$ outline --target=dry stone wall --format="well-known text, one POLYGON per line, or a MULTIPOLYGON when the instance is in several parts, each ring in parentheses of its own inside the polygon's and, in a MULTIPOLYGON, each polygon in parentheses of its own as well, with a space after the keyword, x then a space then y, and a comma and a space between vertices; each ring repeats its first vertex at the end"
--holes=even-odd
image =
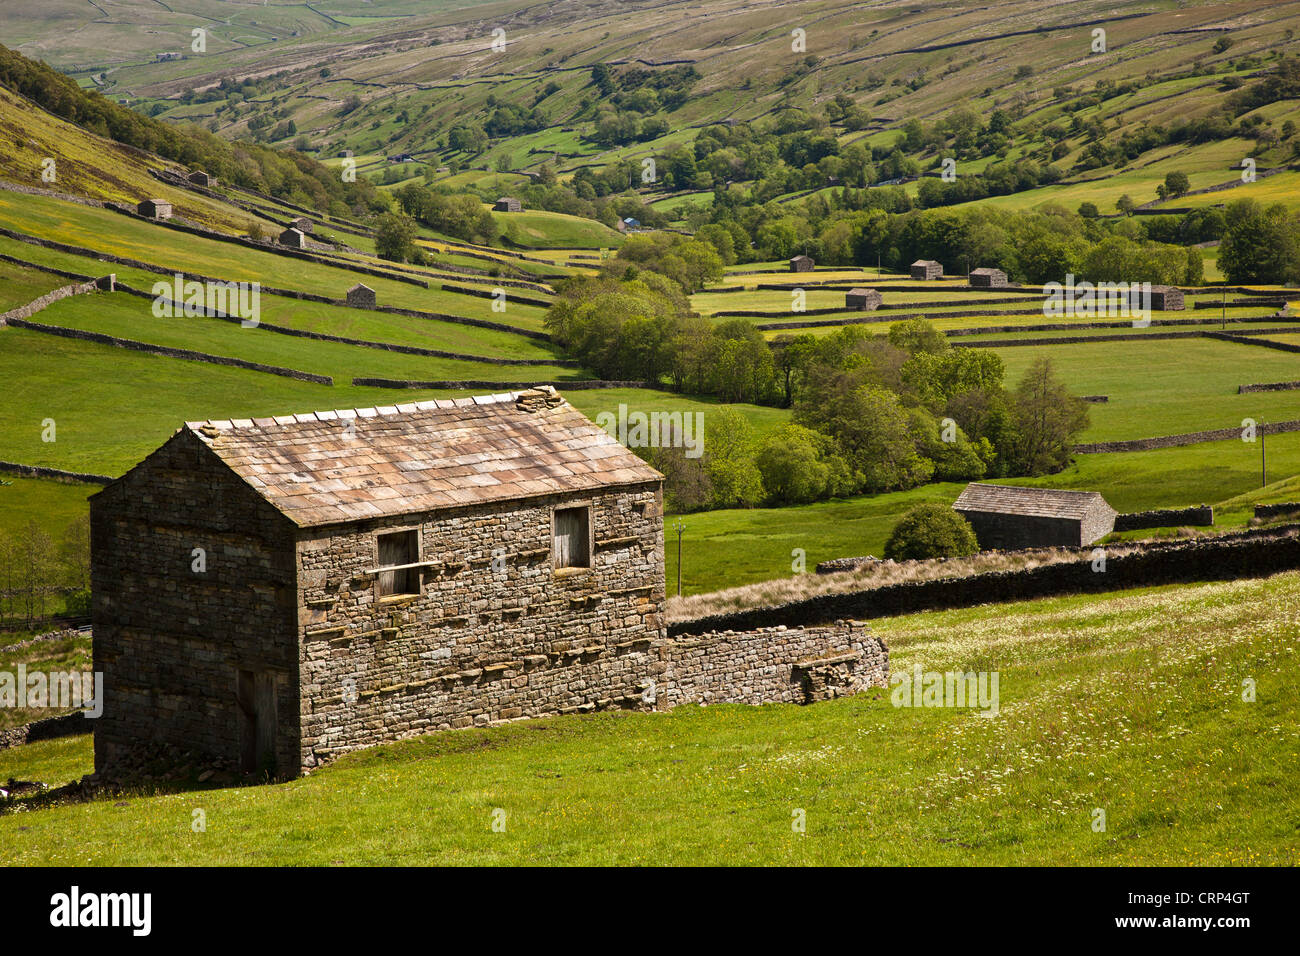
POLYGON ((1095 593, 1166 584, 1251 578, 1300 568, 1300 536, 1295 525, 1284 528, 1243 532, 1215 538, 1153 543, 1136 551, 1109 555, 1103 572, 1094 571, 1092 547, 1078 549, 1078 560, 1025 569, 901 583, 860 590, 820 595, 776 606, 753 608, 669 624, 669 637, 726 629, 740 630, 776 626, 804 626, 847 618, 866 619, 1080 593, 1095 593))
POLYGON ((1185 526, 1212 526, 1214 522, 1213 506, 1204 505, 1180 509, 1163 509, 1132 513, 1121 513, 1116 516, 1113 531, 1120 532, 1140 529, 1185 526))
POLYGON ((710 632, 702 635, 684 635, 659 646, 660 662, 664 665, 653 689, 656 710, 691 703, 788 703, 805 704, 857 693, 873 686, 886 686, 888 679, 888 652, 882 640, 870 636, 860 623, 839 621, 824 627, 778 626, 747 631, 710 632))
MULTIPOLYGON (((1093 454, 1152 450, 1160 448, 1175 447, 1205 442, 1230 440, 1240 438, 1242 434, 1241 427, 1233 427, 1149 438, 1074 445, 1072 451, 1077 454, 1093 454)), ((1257 433, 1267 435, 1300 431, 1300 419, 1280 422, 1257 424, 1257 433)))

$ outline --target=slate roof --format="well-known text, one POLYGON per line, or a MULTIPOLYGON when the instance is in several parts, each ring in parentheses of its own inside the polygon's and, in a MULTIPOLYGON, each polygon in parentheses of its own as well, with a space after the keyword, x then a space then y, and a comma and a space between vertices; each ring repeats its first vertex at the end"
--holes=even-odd
POLYGON ((548 387, 519 392, 260 418, 190 422, 185 426, 251 487, 298 526, 309 527, 561 493, 581 492, 612 485, 633 485, 662 481, 662 477, 548 387))
POLYGON ((1113 511, 1100 493, 1089 492, 969 483, 952 506, 958 511, 1004 514, 1082 520, 1097 508, 1113 511))

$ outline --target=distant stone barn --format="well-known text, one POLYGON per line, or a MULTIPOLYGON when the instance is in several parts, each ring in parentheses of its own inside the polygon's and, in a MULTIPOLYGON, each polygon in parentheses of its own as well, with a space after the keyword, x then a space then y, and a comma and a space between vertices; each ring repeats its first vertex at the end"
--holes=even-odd
POLYGON ((375 291, 364 283, 358 283, 346 292, 346 302, 349 307, 374 309, 378 303, 375 291))
POLYGON ((972 524, 981 548, 985 550, 1013 550, 1044 547, 1078 547, 1090 544, 1113 531, 1116 513, 1099 493, 1040 488, 971 483, 963 491, 952 507, 972 524))
POLYGON ((137 213, 142 216, 160 220, 171 219, 173 212, 172 204, 168 201, 160 199, 147 199, 140 202, 137 206, 137 213))
POLYGON ((883 300, 882 294, 875 289, 861 288, 855 288, 848 291, 845 296, 845 308, 861 311, 871 311, 879 308, 883 300))
POLYGON ((306 235, 312 234, 314 230, 314 222, 310 219, 306 217, 298 217, 291 221, 290 227, 298 230, 306 235))
POLYGON ((1181 289, 1171 286, 1157 285, 1151 287, 1151 308, 1160 311, 1177 311, 1185 309, 1185 303, 1184 294, 1181 289))
POLYGON ((522 212, 522 203, 517 198, 509 197, 501 197, 494 204, 494 211, 503 212, 522 212))
POLYGON ((815 266, 815 262, 811 257, 804 255, 799 255, 792 257, 789 261, 789 267, 791 272, 809 272, 814 270, 815 266))
POLYGON ((603 709, 663 710, 687 702, 812 702, 887 683, 888 650, 856 623, 668 637, 664 619, 662 477, 546 386, 520 392, 361 409, 186 424, 155 452, 91 498, 94 669, 103 673, 105 712, 95 722, 95 771, 111 779, 168 750, 215 756, 248 769, 292 775, 350 750, 432 731, 603 709))
POLYGON ((193 171, 187 178, 191 184, 203 187, 210 187, 216 185, 216 178, 203 171, 193 171))
POLYGON ((939 262, 932 260, 917 260, 911 264, 910 273, 912 279, 925 281, 938 279, 943 277, 943 267, 939 262))
POLYGON ((970 287, 989 288, 1003 288, 1008 286, 1008 277, 1004 271, 994 268, 977 268, 970 273, 969 282, 970 287))
POLYGON ((302 249, 306 249, 306 238, 303 232, 297 229, 292 227, 283 231, 280 235, 278 240, 280 244, 291 248, 302 249))

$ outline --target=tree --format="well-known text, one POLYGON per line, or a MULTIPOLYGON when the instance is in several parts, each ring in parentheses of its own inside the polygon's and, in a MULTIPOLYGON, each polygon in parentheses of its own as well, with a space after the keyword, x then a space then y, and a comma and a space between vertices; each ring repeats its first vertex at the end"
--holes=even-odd
POLYGON ((404 262, 413 259, 417 251, 414 242, 416 234, 415 223, 410 217, 396 213, 387 213, 377 219, 375 245, 378 256, 389 261, 404 262))
POLYGON ((1186 194, 1190 188, 1190 183, 1186 174, 1179 171, 1174 171, 1166 175, 1164 184, 1167 195, 1173 198, 1177 198, 1186 194))
POLYGON ((973 528, 965 518, 950 508, 938 503, 924 503, 909 510, 893 529, 885 545, 884 557, 895 560, 920 560, 944 557, 958 557, 976 553, 980 549, 973 528))
POLYGON ((1064 383, 1057 378, 1050 358, 1039 358, 1030 366, 1012 394, 1010 405, 1011 420, 1014 433, 1012 459, 1016 475, 1040 475, 1060 471, 1069 463, 1075 438, 1089 425, 1088 404, 1070 394, 1064 383))
POLYGON ((1136 204, 1132 198, 1128 195, 1124 193, 1116 202, 1116 207, 1119 212, 1126 216, 1130 216, 1136 208, 1136 204))
POLYGON ((674 447, 665 447, 651 450, 650 464, 665 475, 665 505, 667 511, 678 514, 701 510, 708 506, 713 496, 713 489, 702 458, 686 457, 684 448, 674 447))
POLYGON ((51 589, 56 567, 54 559, 52 541, 35 519, 30 519, 20 532, 17 542, 16 557, 18 589, 22 611, 28 625, 45 616, 47 596, 51 589))
POLYGON ((1300 279, 1300 225, 1280 202, 1264 208, 1256 200, 1244 199, 1230 203, 1225 211, 1225 228, 1219 251, 1218 264, 1228 281, 1234 283, 1281 283, 1300 279))
POLYGON ((712 487, 712 504, 718 508, 751 507, 760 501, 763 489, 762 479, 753 457, 753 430, 748 420, 737 410, 728 406, 722 406, 706 415, 705 452, 705 470, 712 487))
POLYGON ((849 494, 856 490, 853 478, 844 460, 834 453, 834 444, 827 436, 791 422, 771 434, 758 448, 755 461, 761 475, 766 499, 772 505, 810 502, 826 497, 849 494))
POLYGON ((918 453, 909 431, 910 421, 896 394, 881 386, 861 383, 862 374, 820 370, 811 376, 806 395, 795 407, 795 421, 822 431, 834 438, 850 468, 862 475, 864 491, 876 492, 909 488, 928 481, 933 472, 933 464, 918 453))

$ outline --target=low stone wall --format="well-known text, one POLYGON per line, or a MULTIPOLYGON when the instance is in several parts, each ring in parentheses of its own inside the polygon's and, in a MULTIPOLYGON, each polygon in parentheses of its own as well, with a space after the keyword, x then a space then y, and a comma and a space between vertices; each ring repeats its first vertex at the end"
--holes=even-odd
MULTIPOLYGON (((899 292, 938 291, 965 296, 979 297, 977 301, 987 300, 987 290, 955 284, 965 282, 966 276, 944 276, 944 281, 954 283, 949 287, 940 289, 920 286, 915 282, 908 284, 894 284, 873 282, 869 278, 846 284, 843 280, 832 280, 828 282, 782 283, 758 283, 758 289, 789 291, 798 288, 814 287, 819 290, 830 291, 848 291, 853 288, 865 285, 882 292, 899 292)), ((1043 296, 1042 287, 1024 287, 1014 286, 997 290, 1001 295, 1016 294, 1021 297, 1028 295, 1043 296)), ((755 275, 761 273, 731 273, 731 275, 755 275)))
POLYGON ((1225 307, 1243 307, 1268 306, 1280 308, 1286 305, 1287 300, 1283 298, 1274 298, 1261 297, 1252 299, 1236 299, 1216 302, 1210 301, 1200 301, 1192 303, 1192 308, 1196 310, 1203 309, 1212 309, 1225 307))
POLYGON ((885 563, 893 564, 892 559, 884 562, 880 559, 870 555, 865 556, 837 558, 818 563, 815 567, 815 572, 822 575, 836 573, 853 572, 885 563))
MULTIPOLYGON (((913 319, 965 318, 970 317, 1042 314, 1041 308, 1026 309, 988 309, 953 311, 938 313, 932 311, 900 312, 855 318, 816 320, 804 323, 798 321, 773 324, 757 324, 757 328, 764 329, 799 326, 814 327, 860 324, 866 322, 897 322, 913 319)), ((843 307, 824 309, 808 309, 798 313, 787 311, 763 311, 747 310, 721 311, 713 313, 716 317, 748 317, 763 318, 787 315, 817 315, 850 313, 860 315, 854 310, 843 307)))
POLYGON ((1151 528, 1190 526, 1212 526, 1214 522, 1213 506, 1204 505, 1180 509, 1163 509, 1132 513, 1117 514, 1114 525, 1114 532, 1151 528))
POLYGON ((1022 346, 1034 346, 1144 340, 1160 340, 1182 338, 1201 337, 1209 334, 1196 330, 1149 333, 1124 333, 1087 336, 1069 336, 992 340, 964 343, 964 347, 973 348, 996 348, 1022 346))
POLYGON ((1266 504, 1255 504, 1253 514, 1256 519, 1270 519, 1286 515, 1300 515, 1300 502, 1290 502, 1286 503, 1266 504))
MULTIPOLYGON (((427 289, 430 283, 426 280, 392 271, 380 269, 283 246, 272 240, 259 240, 217 232, 198 225, 179 222, 175 219, 160 220, 139 215, 134 208, 115 203, 106 203, 105 208, 117 213, 189 234, 216 241, 228 243, 301 260, 315 262, 353 272, 418 286, 427 289)), ((104 260, 113 261, 108 255, 100 255, 104 260)))
MULTIPOLYGON (((1075 445, 1072 450, 1077 454, 1095 454, 1154 450, 1159 448, 1176 447, 1204 442, 1229 440, 1240 438, 1242 434, 1242 427, 1234 427, 1166 436, 1075 445)), ((1300 431, 1300 419, 1281 422, 1259 424, 1256 429, 1257 433, 1267 435, 1300 431)))
POLYGON ((333 385, 333 377, 286 368, 266 365, 226 356, 219 356, 196 351, 156 345, 83 330, 14 319, 7 322, 11 326, 47 334, 172 358, 238 368, 270 374, 323 385, 333 385))
POLYGON ((107 484, 114 480, 112 477, 94 474, 70 472, 56 469, 4 461, 0 461, 0 472, 17 475, 21 477, 50 479, 69 482, 97 484, 107 484))
POLYGON ((359 386, 400 389, 476 389, 485 388, 497 391, 508 391, 549 385, 566 391, 617 388, 657 388, 657 384, 641 381, 591 380, 541 381, 536 380, 517 382, 475 380, 463 381, 442 380, 428 381, 394 380, 379 378, 352 378, 352 385, 359 386))
POLYGON ((889 678, 888 651, 881 639, 871 637, 861 624, 839 621, 824 627, 777 627, 759 630, 714 632, 667 641, 659 648, 663 670, 655 685, 656 710, 686 704, 740 703, 757 704, 778 702, 805 704, 861 692, 870 687, 886 687, 889 678))
MULTIPOLYGON (((441 283, 441 291, 489 299, 496 297, 494 291, 461 286, 445 283, 441 283)), ((523 296, 507 295, 507 301, 517 304, 530 305, 548 309, 552 303, 548 300, 535 299, 523 296)))
MULTIPOLYGON (((281 326, 259 320, 258 329, 284 335, 400 353, 468 361, 500 366, 551 366, 569 368, 581 368, 581 363, 576 360, 559 358, 515 359, 450 352, 413 346, 359 339, 281 326)), ((154 299, 152 294, 118 282, 117 291, 145 298, 154 299)), ((244 318, 219 312, 205 317, 241 324, 244 318)), ((282 294, 264 289, 269 294, 282 294)), ((330 302, 326 297, 317 297, 330 302)))
MULTIPOLYGON (((95 257, 170 278, 179 274, 183 281, 214 282, 227 281, 215 277, 175 270, 121 257, 106 256, 89 249, 32 237, 0 227, 0 235, 40 247, 82 256, 95 257)), ((541 341, 551 342, 551 335, 540 331, 525 329, 503 323, 451 314, 377 305, 371 311, 472 326, 506 332, 541 341)), ((335 298, 321 294, 261 285, 260 291, 270 295, 343 307, 347 307, 346 299, 335 298)), ((3 260, 67 277, 77 277, 75 273, 68 273, 12 256, 5 256, 3 260)), ((152 298, 152 293, 119 284, 117 288, 127 293, 152 298)))
POLYGON ((1244 384, 1239 386, 1238 393, 1263 392, 1291 390, 1295 390, 1300 389, 1300 381, 1291 381, 1289 382, 1244 384))
MULTIPOLYGON (((951 337, 1028 332, 1131 328, 1134 323, 1131 319, 1117 321, 1067 322, 1026 325, 985 326, 945 330, 944 334, 951 337)), ((1218 325, 1222 321, 1218 318, 1153 318, 1150 323, 1151 327, 1199 326, 1218 325)), ((1273 321, 1292 321, 1288 319, 1276 319, 1270 315, 1250 318, 1231 318, 1227 320, 1228 324, 1268 322, 1273 321)), ((1275 328, 1264 333, 1281 331, 1275 328)))
POLYGON ((0 328, 9 325, 16 327, 24 326, 26 320, 55 302, 73 296, 98 291, 98 280, 66 285, 53 290, 23 305, 10 310, 0 315, 0 328))
POLYGON ((1255 530, 1215 538, 1152 543, 1137 551, 1109 556, 1104 571, 1093 571, 1092 547, 1078 549, 1079 561, 1024 569, 903 583, 856 591, 821 595, 776 606, 755 608, 669 624, 669 637, 729 629, 740 630, 784 625, 805 626, 843 619, 867 619, 1081 593, 1095 593, 1158 585, 1253 578, 1300 568, 1300 538, 1294 525, 1281 529, 1255 530))
MULTIPOLYGON (((1300 345, 1271 341, 1263 338, 1249 337, 1243 334, 1221 333, 1204 333, 1211 337, 1242 344, 1246 344, 1294 353, 1300 353, 1300 345)), ((1280 328, 1275 330, 1269 330, 1274 334, 1291 331, 1293 330, 1280 328)))
POLYGON ((0 731, 0 750, 35 742, 89 733, 93 732, 93 725, 83 713, 79 712, 46 718, 15 728, 0 731))

